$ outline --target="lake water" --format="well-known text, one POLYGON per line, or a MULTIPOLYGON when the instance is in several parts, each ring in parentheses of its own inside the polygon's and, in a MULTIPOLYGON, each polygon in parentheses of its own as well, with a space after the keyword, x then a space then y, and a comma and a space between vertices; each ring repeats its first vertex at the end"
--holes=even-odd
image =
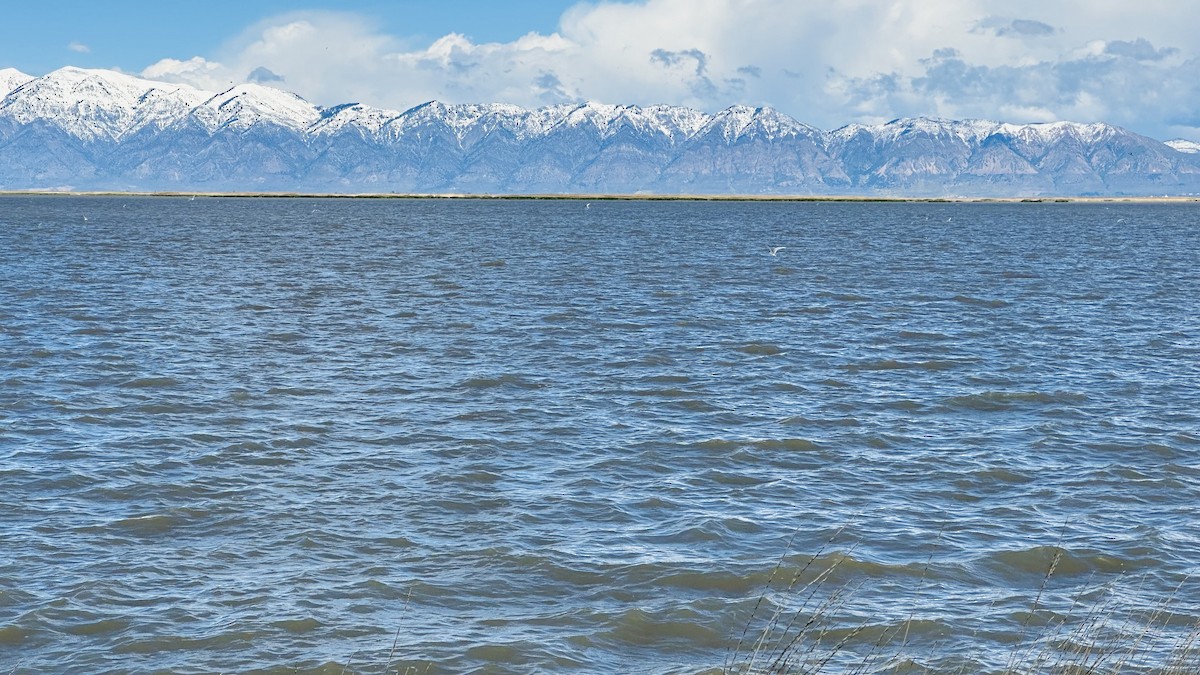
POLYGON ((0 673, 415 672, 716 673, 763 666, 779 652, 822 672, 999 672, 1014 663, 1029 672, 1103 656, 1102 670, 1194 672, 1200 585, 1200 212, 1195 205, 636 202, 9 197, 0 199, 0 673), (758 657, 750 656, 776 608, 782 613, 758 657))

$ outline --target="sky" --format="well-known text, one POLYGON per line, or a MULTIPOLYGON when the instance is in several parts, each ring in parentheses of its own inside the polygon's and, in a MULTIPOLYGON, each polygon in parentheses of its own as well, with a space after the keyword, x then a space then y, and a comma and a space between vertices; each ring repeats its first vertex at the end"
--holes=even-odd
POLYGON ((673 104, 714 112, 735 104, 773 107, 803 122, 825 129, 910 116, 989 119, 1009 122, 1108 121, 1159 139, 1200 139, 1200 0, 593 0, 488 0, 318 0, 307 3, 255 0, 163 4, 138 0, 14 4, 3 11, 7 31, 0 43, 0 64, 37 76, 67 65, 102 68, 218 91, 249 80, 293 91, 319 105, 359 102, 400 111, 430 100, 458 103, 504 102, 530 107, 587 100, 616 104, 673 104))

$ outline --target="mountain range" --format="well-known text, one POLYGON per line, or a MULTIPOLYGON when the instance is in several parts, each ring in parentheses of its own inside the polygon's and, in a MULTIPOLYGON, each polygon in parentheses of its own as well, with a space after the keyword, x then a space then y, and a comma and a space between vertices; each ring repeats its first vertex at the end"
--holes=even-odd
POLYGON ((0 71, 0 190, 273 191, 328 193, 603 193, 965 196, 1176 195, 1200 193, 1200 144, 1184 140, 1161 142, 1109 124, 1060 122, 1031 124, 911 118, 875 125, 852 124, 829 132, 809 126, 770 108, 737 106, 712 114, 677 106, 622 106, 593 103, 563 104, 532 110, 504 104, 454 105, 432 102, 401 112, 355 103, 320 108, 294 94, 258 84, 242 84, 218 93, 106 71, 67 67, 36 78, 8 68, 0 71))

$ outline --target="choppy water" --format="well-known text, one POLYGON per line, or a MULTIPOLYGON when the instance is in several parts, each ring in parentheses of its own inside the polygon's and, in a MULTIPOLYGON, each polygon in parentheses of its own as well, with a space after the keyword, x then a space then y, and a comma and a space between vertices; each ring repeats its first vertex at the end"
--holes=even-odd
MULTIPOLYGON (((903 634, 902 657, 938 672, 990 672, 1043 653, 1054 619, 1102 615, 1101 629, 1146 636, 1129 666, 1163 664, 1200 617, 1200 486, 1200 220, 1195 206, 681 203, 310 200, 0 198, 0 672, 382 672, 387 665, 425 672, 720 672, 785 550, 775 585, 804 568, 828 571, 814 604, 830 626, 826 645, 846 639, 827 666, 869 655, 882 636, 903 634)), ((798 611, 797 591, 772 593, 759 608, 798 611)))

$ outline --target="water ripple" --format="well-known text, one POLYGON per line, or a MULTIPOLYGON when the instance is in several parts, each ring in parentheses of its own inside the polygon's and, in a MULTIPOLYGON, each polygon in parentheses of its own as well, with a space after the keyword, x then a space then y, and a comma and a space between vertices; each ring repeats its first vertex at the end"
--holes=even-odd
MULTIPOLYGON (((1200 616, 1195 589, 1200 532, 1192 511, 1200 496, 1200 321, 1199 230, 1190 206, 933 204, 613 203, 584 211, 574 202, 371 200, 203 200, 3 197, 0 247, 0 672, 6 673, 142 671, 303 673, 400 672, 719 672, 759 611, 803 612, 804 589, 825 612, 803 618, 844 651, 827 664, 861 664, 894 635, 908 636, 897 662, 946 673, 997 670, 1081 605, 1133 626, 1149 661, 1163 663, 1200 616), (1145 625, 1164 606, 1170 620, 1145 625)), ((1089 639, 1066 629, 1064 643, 1089 639)))

